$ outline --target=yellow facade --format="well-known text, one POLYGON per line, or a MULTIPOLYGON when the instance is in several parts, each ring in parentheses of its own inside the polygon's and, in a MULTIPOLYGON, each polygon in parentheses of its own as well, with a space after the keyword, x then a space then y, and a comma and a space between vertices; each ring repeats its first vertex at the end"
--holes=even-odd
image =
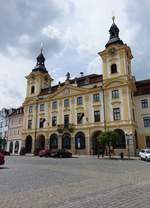
POLYGON ((126 154, 135 155, 138 140, 140 148, 143 147, 142 139, 140 141, 136 138, 141 134, 141 138, 150 133, 140 130, 138 133, 138 129, 140 129, 138 119, 141 119, 141 114, 135 115, 135 111, 140 112, 136 107, 139 98, 133 96, 136 90, 135 79, 132 75, 131 65, 131 61, 133 57, 130 48, 119 39, 119 30, 114 22, 109 30, 110 34, 110 38, 105 47, 105 50, 99 53, 100 56, 103 62, 103 75, 95 75, 83 76, 73 79, 70 78, 70 74, 68 73, 65 82, 54 86, 52 84, 53 80, 46 70, 44 63, 45 59, 42 53, 37 57, 37 64, 35 68, 27 77, 27 91, 24 106, 23 137, 28 154, 37 150, 45 148, 56 149, 66 148, 74 154, 96 154, 98 146, 97 140, 97 136, 100 132, 114 130, 119 133, 119 139, 116 145, 115 154, 119 154, 123 152, 126 154))

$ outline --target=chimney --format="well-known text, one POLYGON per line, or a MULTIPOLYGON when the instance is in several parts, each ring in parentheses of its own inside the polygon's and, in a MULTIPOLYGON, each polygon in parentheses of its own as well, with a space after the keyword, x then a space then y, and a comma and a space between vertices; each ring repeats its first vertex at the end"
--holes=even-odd
POLYGON ((84 73, 82 72, 80 72, 81 77, 85 76, 84 75, 84 73))

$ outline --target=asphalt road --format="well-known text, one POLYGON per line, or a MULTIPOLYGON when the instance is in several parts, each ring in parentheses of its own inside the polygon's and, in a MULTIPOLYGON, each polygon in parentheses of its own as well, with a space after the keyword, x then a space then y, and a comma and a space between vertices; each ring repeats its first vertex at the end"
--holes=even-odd
POLYGON ((67 159, 59 159, 31 157, 9 156, 11 157, 6 157, 6 162, 5 166, 0 168, 0 208, 82 208, 124 208, 122 207, 131 208, 150 208, 150 163, 138 160, 134 160, 128 161, 101 159, 86 157, 67 159))

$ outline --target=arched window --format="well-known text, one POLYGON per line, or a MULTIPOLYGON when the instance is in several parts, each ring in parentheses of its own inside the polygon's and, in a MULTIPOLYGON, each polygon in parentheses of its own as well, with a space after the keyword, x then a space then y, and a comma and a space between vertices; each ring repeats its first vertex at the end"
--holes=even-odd
POLYGON ((19 148, 19 142, 17 140, 15 143, 15 152, 17 155, 19 148))
POLYGON ((34 94, 35 92, 35 87, 33 85, 31 88, 31 94, 34 94))
POLYGON ((71 137, 69 133, 65 133, 62 137, 62 149, 71 149, 71 137))
POLYGON ((13 151, 13 142, 11 140, 9 148, 9 152, 12 153, 13 151))
POLYGON ((26 153, 31 153, 32 149, 32 137, 31 136, 27 136, 25 142, 25 147, 26 153))
POLYGON ((111 67, 111 74, 116 73, 117 73, 117 65, 116 64, 112 64, 111 67))
POLYGON ((85 149, 85 136, 83 132, 78 132, 75 137, 75 148, 78 149, 85 149))
POLYGON ((58 136, 56 134, 52 134, 50 137, 50 149, 57 149, 58 147, 58 136))
POLYGON ((120 129, 115 129, 117 130, 113 130, 118 133, 119 137, 117 141, 115 142, 114 147, 116 149, 125 149, 126 148, 126 144, 125 135, 124 131, 120 129))

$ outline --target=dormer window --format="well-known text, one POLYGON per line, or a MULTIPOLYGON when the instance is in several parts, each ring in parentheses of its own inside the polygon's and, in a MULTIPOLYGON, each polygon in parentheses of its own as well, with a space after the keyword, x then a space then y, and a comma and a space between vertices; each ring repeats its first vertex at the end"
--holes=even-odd
POLYGON ((111 67, 111 74, 117 73, 117 65, 116 64, 112 64, 111 67))
POLYGON ((31 94, 34 94, 35 92, 35 87, 33 85, 31 88, 31 94))

